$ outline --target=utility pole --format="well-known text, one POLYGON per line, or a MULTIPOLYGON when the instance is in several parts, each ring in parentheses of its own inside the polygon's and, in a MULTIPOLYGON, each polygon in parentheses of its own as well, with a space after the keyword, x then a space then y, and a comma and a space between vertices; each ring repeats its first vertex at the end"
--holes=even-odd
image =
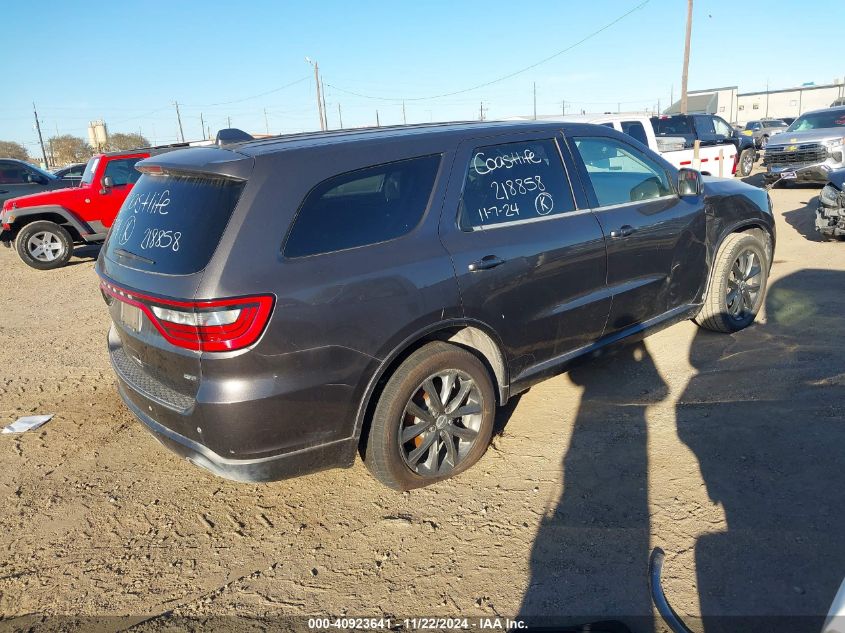
POLYGON ((305 61, 313 67, 314 71, 318 116, 320 123, 320 128, 322 131, 326 131, 326 121, 323 109, 323 100, 321 96, 321 82, 319 74, 319 67, 318 62, 311 61, 310 57, 305 57, 305 61))
POLYGON ((618 115, 621 111, 621 104, 619 101, 617 104, 617 113, 618 115))
POLYGON ((376 127, 380 127, 379 113, 377 109, 376 112, 376 127))
POLYGON ((681 114, 687 114, 688 108, 688 72, 690 48, 693 8, 693 0, 687 0, 688 4, 684 56, 682 75, 681 98, 681 104, 680 106, 681 114))
POLYGON ((322 108, 324 121, 324 130, 328 130, 328 126, 327 111, 325 97, 325 87, 323 82, 321 78, 322 108))
POLYGON ((342 130, 343 126, 342 119, 341 105, 338 101, 338 110, 339 122, 339 126, 342 130))
POLYGON ((533 119, 535 120, 537 119, 536 90, 536 82, 534 82, 533 85, 533 119))
POLYGON ((205 135, 205 125, 203 115, 204 114, 200 113, 201 125, 201 135, 206 138, 205 135))
POLYGON ((179 131, 181 140, 184 144, 185 140, 183 130, 178 102, 174 100, 174 104, 176 109, 177 118, 179 126, 179 131))
POLYGON ((565 100, 563 100, 562 103, 562 116, 565 116, 565 100))
POLYGON ((765 115, 768 119, 769 109, 769 91, 770 87, 769 80, 767 77, 766 88, 766 106, 765 115))
POLYGON ((35 120, 36 129, 38 134, 40 144, 45 168, 48 166, 48 162, 47 155, 44 144, 39 121, 35 104, 33 101, 33 109, 35 120))
POLYGON ((231 117, 229 116, 227 116, 227 127, 230 128, 231 128, 231 117))
POLYGON ((407 124, 406 117, 405 103, 403 99, 402 106, 402 108, 403 124, 407 124))
POLYGON ((266 107, 263 109, 265 121, 265 130, 268 135, 269 135, 269 126, 266 107))
POLYGON ((484 119, 483 109, 484 110, 483 104, 483 100, 480 104, 479 117, 479 121, 483 121, 484 119))

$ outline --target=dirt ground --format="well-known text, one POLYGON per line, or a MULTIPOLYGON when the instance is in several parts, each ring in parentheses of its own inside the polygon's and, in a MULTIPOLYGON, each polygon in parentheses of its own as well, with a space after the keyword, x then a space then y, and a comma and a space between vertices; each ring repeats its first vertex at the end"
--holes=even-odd
POLYGON ((183 630, 180 615, 234 627, 261 625, 224 617, 329 616, 557 616, 580 620, 615 617, 626 620, 635 631, 666 630, 653 616, 647 588, 647 555, 657 544, 666 551, 665 586, 673 606, 699 630, 817 630, 845 572, 845 407, 845 243, 820 243, 813 231, 813 205, 818 187, 773 190, 779 235, 765 312, 754 327, 732 336, 709 335, 687 322, 537 386, 500 414, 501 433, 478 465, 455 480, 401 495, 379 486, 361 465, 271 484, 239 484, 217 478, 165 451, 121 404, 104 347, 108 321, 89 255, 56 272, 37 272, 23 265, 10 250, 0 249, 0 423, 33 413, 56 413, 38 432, 0 436, 0 613, 6 619, 28 615, 43 627, 93 628, 93 620, 56 619, 52 616, 103 616, 102 630, 183 630), (817 616, 766 625, 721 616, 817 616))

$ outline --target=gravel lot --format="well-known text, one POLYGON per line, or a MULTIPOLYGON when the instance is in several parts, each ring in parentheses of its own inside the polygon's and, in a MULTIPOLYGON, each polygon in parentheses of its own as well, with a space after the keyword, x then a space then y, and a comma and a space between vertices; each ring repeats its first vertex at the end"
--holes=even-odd
MULTIPOLYGON (((628 617, 636 631, 665 630, 653 617, 645 579, 649 550, 657 544, 667 550, 666 587, 675 608, 700 630, 820 630, 821 618, 795 619, 789 627, 715 619, 700 623, 698 615, 823 615, 845 574, 845 406, 845 243, 821 243, 813 232, 813 204, 818 188, 775 189, 779 241, 764 315, 753 328, 729 337, 706 333, 687 322, 535 387, 499 417, 504 429, 480 463, 454 481, 400 495, 375 484, 359 461, 354 467, 271 484, 237 484, 214 477, 167 452, 130 416, 118 397, 104 346, 108 321, 89 255, 58 271, 42 273, 26 268, 11 251, 0 248, 0 423, 31 413, 56 413, 53 420, 36 432, 0 436, 0 549, 0 615, 127 616, 100 620, 101 630, 176 630, 175 616, 206 618, 236 614, 256 618, 281 615, 514 616, 628 617)), ((46 619, 47 624, 91 628, 91 621, 46 619)), ((259 626, 244 620, 223 619, 231 628, 259 626)))

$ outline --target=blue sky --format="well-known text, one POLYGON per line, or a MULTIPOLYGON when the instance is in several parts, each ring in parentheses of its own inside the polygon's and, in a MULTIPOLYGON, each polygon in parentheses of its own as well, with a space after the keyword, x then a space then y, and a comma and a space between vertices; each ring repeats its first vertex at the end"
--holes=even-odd
MULTIPOLYGON (((104 117, 111 132, 140 131, 153 142, 174 142, 179 134, 173 100, 179 100, 186 138, 201 137, 200 113, 214 132, 228 123, 251 132, 265 132, 264 108, 271 133, 310 130, 318 127, 312 68, 305 61, 306 55, 319 62, 325 84, 329 126, 337 128, 339 103, 345 127, 375 124, 376 109, 382 124, 402 123, 402 98, 408 123, 477 118, 482 100, 489 119, 533 112, 532 84, 536 82, 539 114, 558 113, 565 99, 568 111, 635 110, 667 105, 672 92, 679 99, 686 1, 682 0, 649 0, 642 8, 575 48, 525 72, 486 87, 446 97, 427 97, 458 91, 513 73, 568 47, 641 4, 644 0, 545 1, 515 2, 468 0, 318 2, 145 0, 141 2, 46 1, 34 12, 30 3, 3 3, 5 96, 0 102, 0 140, 18 140, 34 155, 38 149, 31 106, 35 100, 45 135, 72 133, 84 137, 88 121, 104 117)), ((822 84, 845 75, 845 64, 838 55, 818 55, 824 16, 840 15, 842 0, 818 0, 808 9, 790 12, 793 3, 768 0, 695 0, 689 89, 738 85, 741 91, 784 88, 811 81, 822 84), (789 43, 768 47, 766 31, 771 27, 790 34, 789 43)))

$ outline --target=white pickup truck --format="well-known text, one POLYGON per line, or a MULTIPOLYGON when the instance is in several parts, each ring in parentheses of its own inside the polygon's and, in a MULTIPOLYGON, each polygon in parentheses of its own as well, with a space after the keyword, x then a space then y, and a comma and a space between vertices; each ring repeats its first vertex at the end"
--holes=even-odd
POLYGON ((669 162, 679 168, 684 167, 696 169, 708 175, 730 177, 739 170, 741 176, 748 176, 754 163, 755 155, 753 150, 742 153, 742 161, 739 160, 737 143, 732 128, 718 117, 702 115, 717 121, 702 121, 700 125, 709 124, 712 128, 721 121, 728 130, 715 130, 709 136, 698 129, 693 115, 657 118, 633 114, 597 114, 593 115, 575 115, 559 118, 565 121, 605 125, 627 134, 660 154, 669 162), (697 161, 693 146, 695 139, 700 141, 697 161), (661 128, 669 128, 668 132, 662 129, 656 133, 654 123, 655 119, 661 128), (677 127, 677 133, 673 133, 671 125, 677 127))

